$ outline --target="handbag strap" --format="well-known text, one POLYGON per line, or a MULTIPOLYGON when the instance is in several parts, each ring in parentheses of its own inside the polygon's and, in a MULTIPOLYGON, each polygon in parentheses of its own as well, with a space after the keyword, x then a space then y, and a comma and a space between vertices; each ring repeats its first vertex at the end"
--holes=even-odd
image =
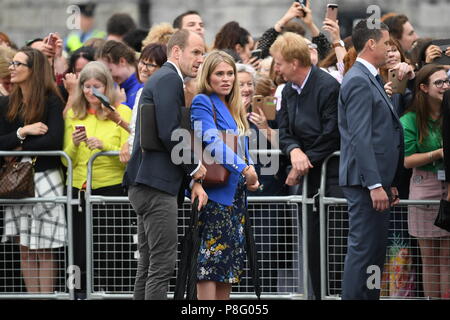
POLYGON ((210 96, 208 96, 210 100, 211 101, 213 114, 214 122, 216 126, 217 129, 217 119, 216 108, 214 103, 210 96))

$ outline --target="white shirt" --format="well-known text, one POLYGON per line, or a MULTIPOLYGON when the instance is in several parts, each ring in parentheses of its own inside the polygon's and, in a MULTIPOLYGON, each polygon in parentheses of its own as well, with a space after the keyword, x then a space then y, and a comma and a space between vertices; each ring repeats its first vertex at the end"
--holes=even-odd
POLYGON ((311 67, 306 77, 301 85, 301 86, 296 85, 298 84, 292 83, 292 85, 291 85, 294 90, 296 90, 299 95, 300 95, 305 86, 310 75, 312 70, 312 67, 311 67))

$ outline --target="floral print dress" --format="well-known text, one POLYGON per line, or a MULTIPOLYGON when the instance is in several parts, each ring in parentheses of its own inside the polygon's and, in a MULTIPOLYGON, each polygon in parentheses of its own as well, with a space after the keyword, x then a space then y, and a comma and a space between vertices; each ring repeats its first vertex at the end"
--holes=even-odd
POLYGON ((199 232, 201 240, 197 263, 198 267, 197 272, 197 277, 199 281, 204 280, 228 283, 238 283, 241 275, 244 269, 246 256, 245 247, 245 236, 244 232, 246 201, 246 190, 243 176, 239 181, 238 185, 232 206, 226 206, 210 200, 200 214, 199 219, 199 232))

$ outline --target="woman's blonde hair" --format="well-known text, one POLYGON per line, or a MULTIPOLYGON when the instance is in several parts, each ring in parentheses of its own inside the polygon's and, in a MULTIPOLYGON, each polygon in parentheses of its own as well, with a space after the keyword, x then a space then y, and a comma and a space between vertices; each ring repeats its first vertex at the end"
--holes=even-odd
POLYGON ((154 43, 158 43, 167 45, 171 37, 178 29, 173 28, 169 23, 161 23, 154 26, 150 29, 148 34, 146 38, 142 41, 142 48, 143 48, 150 44, 154 43))
POLYGON ((16 53, 16 51, 8 47, 6 47, 0 46, 0 78, 4 78, 10 75, 9 66, 9 62, 13 61, 13 58, 16 53))
MULTIPOLYGON (((80 119, 84 119, 87 115, 87 111, 89 104, 84 94, 83 87, 85 82, 91 79, 95 79, 101 82, 105 86, 105 90, 104 95, 109 98, 111 105, 114 105, 116 101, 116 94, 114 86, 114 82, 109 70, 107 68, 103 63, 95 61, 88 63, 83 69, 80 74, 79 79, 77 90, 72 109, 74 114, 74 118, 80 119)), ((102 109, 98 109, 96 115, 101 120, 106 120, 106 113, 102 109)))
POLYGON ((235 77, 232 90, 229 95, 225 97, 228 107, 233 118, 236 121, 240 134, 246 134, 249 128, 249 124, 247 120, 246 113, 242 101, 240 92, 235 63, 232 57, 228 54, 222 51, 215 50, 207 55, 201 68, 198 80, 198 93, 202 93, 208 95, 212 94, 214 92, 210 84, 210 77, 219 64, 222 62, 229 64, 233 69, 235 77))

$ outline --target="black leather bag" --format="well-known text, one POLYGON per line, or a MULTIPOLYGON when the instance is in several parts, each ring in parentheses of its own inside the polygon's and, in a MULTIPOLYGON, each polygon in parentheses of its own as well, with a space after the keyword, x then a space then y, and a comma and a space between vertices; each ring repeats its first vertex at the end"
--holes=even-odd
MULTIPOLYGON (((166 151, 165 147, 161 141, 158 136, 157 123, 155 113, 156 115, 156 110, 154 104, 150 103, 151 104, 144 104, 140 106, 140 142, 141 148, 147 151, 166 151)), ((185 107, 181 107, 181 115, 180 128, 185 129, 191 131, 190 109, 185 107)))
POLYGON ((439 209, 438 214, 434 223, 435 225, 436 226, 440 228, 450 232, 450 202, 449 202, 445 200, 441 200, 439 209))
POLYGON ((161 152, 166 150, 158 136, 157 129, 157 123, 155 113, 155 105, 151 103, 149 104, 142 104, 139 109, 140 115, 140 144, 142 149, 146 151, 157 151, 161 152))

